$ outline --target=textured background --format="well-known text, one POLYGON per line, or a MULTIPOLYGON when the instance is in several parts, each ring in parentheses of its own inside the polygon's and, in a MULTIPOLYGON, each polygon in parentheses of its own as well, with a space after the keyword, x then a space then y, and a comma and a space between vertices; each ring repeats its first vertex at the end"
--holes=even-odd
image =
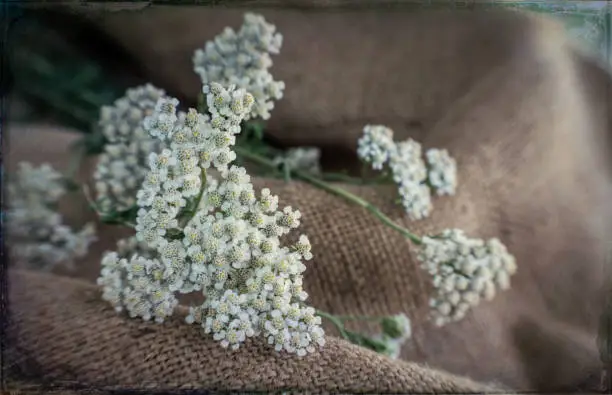
MULTIPOLYGON (((268 125, 269 134, 286 145, 315 144, 328 147, 328 153, 343 152, 346 167, 354 160, 355 139, 365 123, 386 123, 400 135, 418 138, 427 146, 445 146, 459 160, 461 186, 457 197, 438 200, 432 219, 410 226, 420 232, 458 226, 478 237, 500 237, 517 257, 520 265, 512 290, 479 307, 465 321, 437 330, 425 321, 427 280, 417 268, 408 244, 360 211, 303 184, 274 184, 283 201, 304 211, 304 225, 318 253, 306 280, 314 305, 337 312, 378 314, 405 311, 415 319, 414 338, 402 358, 486 382, 496 381, 519 390, 548 390, 571 387, 600 370, 595 338, 604 292, 603 268, 609 233, 610 170, 609 75, 593 61, 567 44, 564 30, 549 22, 516 14, 447 11, 395 12, 380 10, 354 11, 287 11, 266 9, 263 13, 286 36, 282 53, 275 59, 274 74, 287 83, 286 97, 278 104, 268 125)), ((91 11, 75 15, 95 27, 131 57, 134 74, 164 88, 187 103, 193 103, 200 86, 190 64, 191 52, 227 25, 238 26, 242 10, 169 8, 155 7, 136 13, 101 14, 91 11)), ((12 126, 5 147, 10 162, 28 158, 66 163, 63 151, 71 137, 57 128, 12 126)), ((118 235, 108 227, 91 260, 87 260, 78 275, 91 281, 97 276, 99 251, 109 247, 118 235)), ((90 379, 92 366, 70 354, 65 357, 77 377, 90 379)), ((388 191, 361 191, 382 204, 388 202, 388 191)), ((68 205, 76 222, 85 211, 83 203, 68 205)), ((35 309, 21 321, 25 328, 35 328, 35 309)), ((31 293, 18 291, 23 303, 35 303, 31 293)), ((401 212, 388 207, 388 213, 401 220, 401 212)), ((60 362, 46 359, 50 372, 60 362)), ((22 346, 35 351, 35 340, 22 346)), ((59 316, 51 325, 61 328, 59 316)))

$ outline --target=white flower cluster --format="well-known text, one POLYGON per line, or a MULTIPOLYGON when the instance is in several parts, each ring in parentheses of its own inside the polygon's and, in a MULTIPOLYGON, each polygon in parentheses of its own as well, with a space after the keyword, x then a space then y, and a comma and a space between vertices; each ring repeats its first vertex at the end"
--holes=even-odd
MULTIPOLYGON (((258 200, 246 169, 231 164, 236 155, 231 148, 240 129, 240 123, 250 112, 254 100, 252 95, 231 85, 228 89, 213 82, 205 88, 210 119, 191 109, 185 116, 176 116, 177 99, 160 99, 154 113, 143 123, 151 135, 166 142, 168 148, 159 153, 152 153, 149 160, 150 169, 138 194, 137 240, 154 252, 155 257, 133 254, 129 259, 113 252, 105 255, 99 284, 104 287, 104 299, 112 303, 119 312, 124 308, 133 316, 162 321, 171 314, 177 303, 174 294, 202 291, 207 298, 202 306, 191 307, 186 322, 199 324, 225 347, 236 349, 248 337, 263 335, 274 348, 303 355, 324 344, 324 333, 314 309, 304 305, 307 295, 302 286, 303 260, 312 259, 311 247, 307 237, 302 235, 294 246, 282 247, 280 238, 299 226, 301 213, 288 207, 278 211, 278 197, 263 189, 258 200), (221 177, 217 180, 207 171, 211 166, 217 169, 221 177)), ((123 249, 134 252, 136 245, 133 241, 123 249)))
POLYGON ((456 162, 449 154, 447 150, 435 149, 429 149, 426 153, 426 159, 428 166, 428 179, 429 183, 435 190, 438 195, 454 195, 457 185, 456 162))
POLYGON ((152 260, 155 256, 155 251, 151 249, 145 244, 138 241, 135 236, 117 241, 117 252, 106 253, 101 260, 102 269, 97 282, 102 286, 102 298, 111 303, 117 312, 122 311, 125 304, 131 316, 136 317, 138 312, 150 319, 150 311, 157 311, 156 316, 163 317, 162 313, 164 297, 167 299, 165 305, 176 306, 176 300, 168 297, 168 293, 161 294, 157 291, 156 298, 147 298, 146 295, 154 294, 157 290, 145 288, 151 285, 146 279, 135 280, 135 275, 141 275, 147 265, 147 260, 152 260), (140 291, 141 300, 134 299, 134 293, 140 291), (133 257, 145 258, 144 261, 136 259, 132 260, 133 257), (139 263, 144 266, 139 267, 139 263))
POLYGON ((314 174, 320 174, 321 172, 320 162, 321 152, 319 148, 315 147, 298 147, 289 149, 282 155, 277 156, 273 161, 277 166, 282 164, 294 170, 299 170, 314 174))
POLYGON ((164 91, 149 84, 139 87, 128 89, 125 96, 117 100, 113 106, 102 106, 98 125, 107 142, 101 155, 94 173, 95 187, 97 196, 96 203, 102 211, 124 211, 133 207, 136 203, 136 193, 140 187, 148 170, 148 156, 150 152, 159 152, 163 146, 163 142, 150 136, 142 124, 144 119, 153 113, 157 101, 166 95, 164 91))
POLYGON ((408 316, 404 314, 399 314, 391 316, 385 317, 381 320, 382 333, 375 339, 385 345, 385 349, 383 353, 393 359, 397 359, 400 355, 401 349, 404 344, 412 335, 411 322, 408 316))
POLYGON ((366 125, 363 130, 363 135, 358 141, 358 148, 357 152, 360 159, 367 163, 370 163, 373 169, 378 170, 382 170, 384 165, 390 160, 390 156, 394 149, 395 145, 393 138, 393 131, 389 128, 379 125, 366 125))
POLYGON ((431 300, 432 316, 436 325, 441 326, 451 322, 461 320, 469 309, 479 304, 481 300, 491 300, 495 295, 498 289, 505 290, 510 287, 510 277, 515 274, 517 267, 514 257, 508 253, 507 249, 499 240, 494 238, 487 241, 467 238, 462 230, 454 229, 447 229, 437 236, 423 237, 418 256, 424 269, 428 271, 433 277, 433 284, 436 290, 436 294, 431 300))
POLYGON ((260 117, 264 120, 270 118, 270 112, 274 107, 274 101, 282 98, 285 86, 282 81, 274 81, 269 69, 272 65, 270 54, 279 54, 282 43, 282 34, 275 33, 276 27, 267 23, 262 16, 250 13, 245 13, 242 27, 237 33, 232 29, 228 27, 212 41, 208 41, 203 49, 197 49, 194 53, 193 60, 195 72, 200 76, 204 86, 213 82, 219 83, 225 86, 233 85, 246 90, 254 96, 255 100, 251 110, 245 119, 260 117))
POLYGON ((88 224, 76 233, 69 227, 63 224, 61 215, 54 209, 58 201, 66 192, 63 176, 46 163, 37 168, 27 162, 21 162, 13 180, 8 185, 9 209, 7 213, 7 228, 11 253, 22 262, 34 267, 45 270, 50 270, 54 265, 62 263, 68 265, 72 264, 74 259, 84 256, 87 252, 89 245, 96 240, 93 224, 88 224))
POLYGON ((360 159, 376 170, 381 170, 387 165, 394 182, 398 184, 398 190, 403 205, 410 218, 414 220, 422 219, 428 216, 432 209, 431 188, 439 195, 446 194, 450 195, 454 194, 457 182, 455 160, 451 158, 446 150, 431 149, 426 152, 427 165, 423 159, 421 145, 412 139, 396 143, 393 139, 393 131, 387 127, 379 125, 366 125, 363 131, 363 135, 358 141, 358 148, 357 152, 360 159))
POLYGON ((121 312, 125 307, 131 318, 140 317, 147 321, 154 317, 156 322, 163 322, 164 318, 169 317, 173 312, 178 303, 174 293, 169 290, 164 281, 165 269, 163 264, 158 260, 135 254, 130 257, 123 256, 116 252, 109 252, 104 255, 101 262, 102 269, 101 274, 96 282, 103 287, 102 298, 111 303, 117 312, 121 312))

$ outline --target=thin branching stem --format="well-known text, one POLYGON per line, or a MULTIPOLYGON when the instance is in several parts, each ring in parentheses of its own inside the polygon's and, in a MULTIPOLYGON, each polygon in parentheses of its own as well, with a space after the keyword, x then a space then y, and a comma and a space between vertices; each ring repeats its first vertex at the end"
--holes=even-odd
POLYGON ((328 320, 336 327, 342 336, 344 338, 348 340, 350 337, 345 330, 343 322, 340 320, 335 316, 329 313, 327 313, 321 310, 316 310, 316 314, 323 318, 324 318, 328 320))
MULTIPOLYGON (((292 169, 290 171, 291 175, 331 193, 343 198, 348 201, 366 209, 386 225, 397 231, 416 244, 419 245, 423 242, 418 236, 412 233, 407 229, 396 223, 390 218, 380 211, 376 206, 364 199, 334 185, 328 183, 303 171, 292 169)), ((271 168, 277 168, 277 164, 271 160, 262 156, 236 146, 236 152, 246 158, 261 165, 271 168)))

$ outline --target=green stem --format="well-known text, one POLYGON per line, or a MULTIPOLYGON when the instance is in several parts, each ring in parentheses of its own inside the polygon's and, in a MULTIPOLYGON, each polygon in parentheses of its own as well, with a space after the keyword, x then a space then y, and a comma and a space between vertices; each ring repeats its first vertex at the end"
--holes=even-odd
MULTIPOLYGON (((201 168, 201 176, 202 180, 199 192, 194 201, 191 207, 183 212, 180 216, 180 228, 184 228, 186 225, 193 217, 198 210, 202 198, 207 184, 207 173, 205 168, 201 168)), ((172 229, 175 231, 175 235, 170 237, 179 238, 185 237, 184 236, 183 232, 178 229, 172 229)))
POLYGON ((90 207, 98 216, 101 222, 106 224, 121 225, 132 228, 133 228, 137 225, 135 223, 127 221, 122 218, 118 217, 114 215, 108 215, 100 210, 98 206, 92 198, 87 185, 83 185, 82 188, 83 193, 90 207))
POLYGON ((192 218, 193 216, 197 211, 204 193, 207 184, 207 173, 205 168, 201 168, 201 172, 202 180, 199 192, 191 208, 190 209, 185 211, 186 212, 183 213, 189 215, 188 220, 192 218))
POLYGON ((104 152, 104 147, 108 142, 102 132, 98 128, 94 128, 90 133, 87 133, 83 139, 83 144, 85 145, 86 155, 96 155, 104 152))
POLYGON ((185 236, 183 231, 179 229, 175 228, 171 228, 173 229, 168 229, 166 232, 167 237, 171 239, 172 240, 179 240, 184 238, 185 236))
POLYGON ((205 168, 201 168, 201 174, 202 178, 200 190, 198 195, 195 201, 194 208, 195 211, 197 211, 201 202, 207 183, 207 173, 205 168))
POLYGON ((133 228, 137 227, 135 223, 119 219, 111 218, 106 218, 102 216, 101 215, 100 220, 100 221, 106 224, 117 225, 122 225, 126 227, 133 228))
POLYGON ((325 181, 332 181, 332 182, 336 181, 345 182, 358 185, 366 184, 364 180, 360 178, 351 176, 346 174, 325 172, 320 175, 321 179, 325 181))
POLYGON ((72 181, 76 182, 75 178, 77 174, 83 160, 86 154, 86 147, 83 141, 78 141, 73 147, 74 151, 69 164, 66 172, 66 176, 72 181))
MULTIPOLYGON (((395 230, 419 246, 422 242, 421 239, 407 230, 407 229, 399 225, 383 213, 375 206, 369 202, 343 189, 329 184, 324 181, 299 170, 290 170, 295 177, 307 182, 357 205, 366 209, 386 225, 395 230)), ((237 153, 259 164, 272 168, 276 168, 275 162, 238 147, 235 147, 237 153)))
POLYGON ((418 245, 421 244, 421 240, 418 236, 413 234, 403 227, 397 224, 391 219, 383 213, 374 205, 363 199, 340 188, 328 184, 318 179, 307 174, 296 171, 295 175, 299 178, 338 196, 342 197, 368 210, 386 225, 402 234, 413 242, 418 245))
POLYGON ((289 166, 285 165, 283 167, 283 173, 285 182, 287 182, 291 181, 291 170, 289 166))
POLYGON ((324 318, 330 321, 338 330, 342 336, 343 338, 348 339, 350 338, 345 329, 344 326, 343 322, 333 315, 320 310, 316 310, 316 314, 323 318, 324 318))
POLYGON ((381 320, 386 317, 378 317, 358 316, 354 316, 351 315, 347 316, 334 316, 338 319, 342 321, 381 321, 381 320))
POLYGON ((204 94, 202 93, 198 94, 197 107, 198 112, 203 114, 206 113, 208 108, 207 107, 206 98, 204 94))
POLYGON ((372 179, 367 179, 351 176, 347 174, 339 173, 328 172, 324 172, 320 174, 320 178, 325 181, 336 181, 349 183, 359 185, 380 185, 389 184, 393 182, 387 177, 380 177, 372 179))
MULTIPOLYGON (((366 335, 365 335, 345 329, 342 319, 348 319, 349 317, 336 316, 332 314, 319 310, 315 310, 317 315, 330 321, 338 330, 344 339, 352 343, 372 350, 379 353, 386 354, 388 353, 388 348, 383 342, 374 339, 366 335)), ((351 317, 349 318, 366 319, 369 317, 351 317)), ((371 318, 371 320, 381 320, 378 318, 371 318)))

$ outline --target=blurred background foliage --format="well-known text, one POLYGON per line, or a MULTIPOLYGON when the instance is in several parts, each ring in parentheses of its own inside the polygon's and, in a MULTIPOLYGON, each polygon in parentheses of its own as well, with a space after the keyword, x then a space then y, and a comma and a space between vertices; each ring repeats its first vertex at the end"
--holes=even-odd
POLYGON ((122 52, 121 47, 115 44, 74 15, 62 12, 59 6, 49 9, 30 9, 18 3, 13 3, 4 9, 4 18, 6 55, 3 69, 8 71, 2 75, 3 97, 8 97, 7 110, 11 122, 53 121, 84 133, 90 132, 102 105, 109 104, 124 94, 126 88, 144 83, 145 79, 128 53, 122 52))

